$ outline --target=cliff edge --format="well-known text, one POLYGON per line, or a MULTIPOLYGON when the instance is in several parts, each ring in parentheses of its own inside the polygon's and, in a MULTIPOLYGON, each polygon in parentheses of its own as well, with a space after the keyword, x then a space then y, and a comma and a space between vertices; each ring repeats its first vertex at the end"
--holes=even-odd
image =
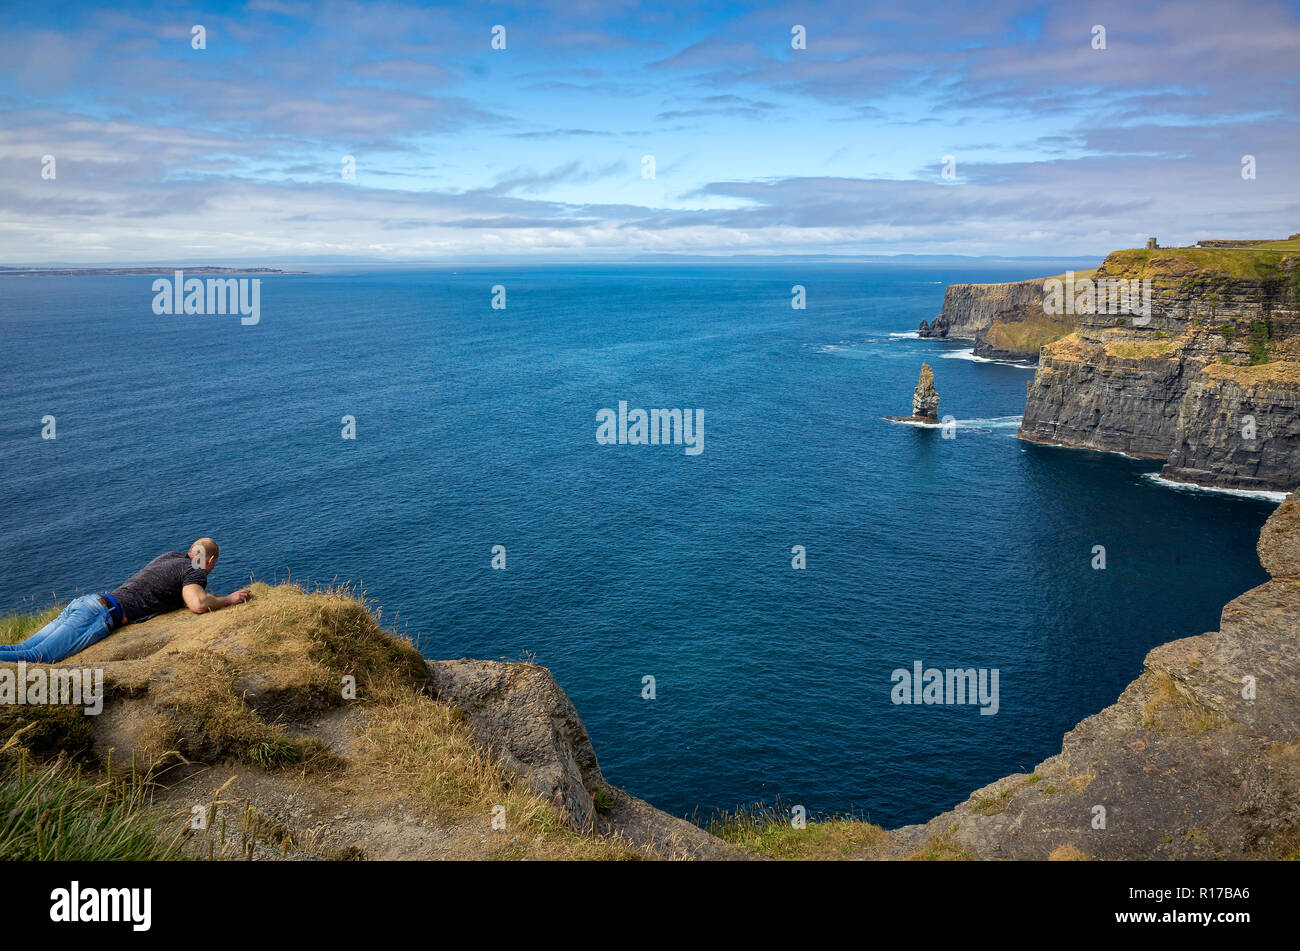
POLYGON ((1074 315, 1075 331, 1043 348, 1030 386, 1019 436, 1027 441, 1119 452, 1166 462, 1162 475, 1171 479, 1229 488, 1288 491, 1300 483, 1300 247, 1298 240, 1245 248, 1152 249, 1113 252, 1096 271, 1097 282, 1150 283, 1145 306, 1097 307, 1074 315))
MULTIPOLYGON (((921 320, 918 332, 924 338, 972 340, 974 355, 990 359, 1021 360, 1036 359, 1042 347, 1071 333, 1075 325, 1072 317, 1048 313, 1044 308, 1046 277, 1026 281, 988 284, 953 284, 946 288, 941 312, 932 322, 921 320)), ((1080 272, 1081 278, 1093 272, 1080 272)))
POLYGON ((71 758, 98 776, 132 770, 147 777, 167 830, 184 829, 184 850, 197 857, 321 859, 545 859, 730 858, 740 854, 695 825, 662 812, 605 781, 581 719, 548 670, 531 664, 471 660, 427 661, 407 642, 384 630, 369 605, 345 591, 306 592, 297 586, 256 584, 251 602, 202 616, 182 610, 126 627, 57 667, 103 670, 103 711, 87 716, 82 706, 0 705, 0 742, 15 735, 31 761, 71 758))
POLYGON ((1298 489, 1273 513, 1260 534, 1259 555, 1272 580, 1232 600, 1222 611, 1220 630, 1167 643, 1147 653, 1142 674, 1126 688, 1115 704, 1082 721, 1064 737, 1062 751, 1039 764, 1031 773, 1010 775, 974 792, 964 803, 924 824, 898 829, 873 857, 898 858, 940 853, 943 857, 997 859, 1300 859, 1300 493, 1298 489))

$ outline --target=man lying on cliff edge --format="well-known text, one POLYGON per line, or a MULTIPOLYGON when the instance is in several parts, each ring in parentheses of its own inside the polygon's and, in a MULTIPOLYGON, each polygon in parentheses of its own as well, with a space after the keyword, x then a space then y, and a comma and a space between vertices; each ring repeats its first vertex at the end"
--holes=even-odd
POLYGON ((214 540, 205 537, 193 542, 188 554, 170 552, 157 557, 112 592, 82 596, 71 601, 56 618, 23 642, 15 645, 0 645, 0 662, 17 661, 56 663, 92 645, 127 623, 138 622, 187 606, 193 613, 200 614, 245 602, 251 597, 249 590, 241 589, 223 597, 206 593, 207 576, 214 569, 220 550, 214 540))

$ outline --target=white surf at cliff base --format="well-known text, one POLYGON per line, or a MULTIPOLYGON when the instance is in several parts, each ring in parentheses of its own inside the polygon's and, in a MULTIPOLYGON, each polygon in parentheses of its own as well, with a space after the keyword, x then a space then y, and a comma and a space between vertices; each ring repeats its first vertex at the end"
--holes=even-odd
POLYGON ((1289 493, 1283 491, 1239 489, 1213 486, 1206 486, 1166 479, 1156 472, 1143 473, 1143 478, 1168 488, 1193 492, 1204 492, 1231 495, 1241 497, 1267 500, 1279 503, 1285 500, 1289 493))
MULTIPOLYGON (((1018 430, 1023 417, 1018 416, 964 419, 957 419, 951 420, 958 432, 965 431, 987 432, 1012 430, 1013 434, 1018 430)), ((942 421, 934 423, 903 419, 891 419, 887 417, 882 417, 886 422, 923 428, 941 428, 946 424, 942 421)))
POLYGON ((959 359, 982 363, 990 363, 1030 370, 1035 369, 1035 364, 1018 361, 988 358, 975 355, 972 347, 949 352, 941 355, 944 359, 959 359))
POLYGON ((981 430, 1003 430, 1007 429, 1018 430, 1023 419, 1021 415, 1010 416, 968 419, 964 420, 956 420, 957 427, 981 430))

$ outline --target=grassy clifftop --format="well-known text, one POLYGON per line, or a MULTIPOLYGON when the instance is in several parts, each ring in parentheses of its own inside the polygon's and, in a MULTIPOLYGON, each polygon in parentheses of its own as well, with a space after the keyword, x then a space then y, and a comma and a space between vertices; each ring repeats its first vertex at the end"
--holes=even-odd
POLYGON ((1119 278, 1176 278, 1196 273, 1242 280, 1270 280, 1279 276, 1283 260, 1300 254, 1300 240, 1285 240, 1238 248, 1178 248, 1130 249, 1115 251, 1108 255, 1099 271, 1099 276, 1119 278))
MULTIPOLYGON (((183 610, 124 628, 61 665, 104 670, 104 710, 94 717, 78 706, 0 705, 0 858, 96 857, 519 858, 620 859, 672 855, 673 820, 633 810, 642 826, 660 824, 654 836, 602 826, 578 828, 526 772, 533 762, 512 771, 478 741, 465 711, 429 695, 429 666, 410 643, 384 629, 372 607, 348 591, 307 592, 296 586, 256 584, 250 603, 199 617, 183 610), (104 823, 124 830, 115 840, 86 832, 104 823), (204 812, 206 829, 191 828, 196 808, 204 812)), ((52 615, 45 612, 7 617, 0 622, 5 641, 19 641, 52 615)), ((530 684, 550 680, 541 667, 497 665, 530 684)), ((620 791, 595 789, 599 804, 628 798, 620 791)))

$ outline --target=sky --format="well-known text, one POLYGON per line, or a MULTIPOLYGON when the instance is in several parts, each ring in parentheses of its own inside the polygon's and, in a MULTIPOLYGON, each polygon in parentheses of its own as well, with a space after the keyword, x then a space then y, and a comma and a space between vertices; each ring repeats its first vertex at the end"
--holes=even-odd
POLYGON ((1210 237, 1264 238, 1300 233, 1300 4, 1275 2, 874 4, 858 2, 660 4, 609 0, 544 3, 409 4, 267 0, 200 7, 0 2, 0 265, 356 261, 619 260, 661 255, 750 256, 924 254, 1085 257, 1144 244, 1148 235, 1172 246, 1210 237))

